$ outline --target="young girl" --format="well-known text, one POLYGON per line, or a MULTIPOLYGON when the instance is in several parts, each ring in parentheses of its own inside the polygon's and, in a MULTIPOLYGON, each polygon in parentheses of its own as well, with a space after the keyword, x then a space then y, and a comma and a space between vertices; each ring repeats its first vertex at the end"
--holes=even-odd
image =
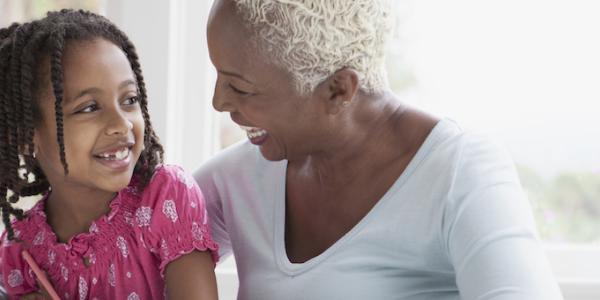
POLYGON ((31 267, 22 257, 22 251, 26 249, 48 277, 61 299, 160 299, 217 299, 214 266, 217 259, 217 247, 209 232, 202 194, 192 179, 177 167, 161 165, 163 150, 152 128, 148 113, 145 85, 135 49, 124 33, 103 17, 84 11, 63 10, 49 13, 46 18, 26 24, 15 24, 0 30, 0 204, 6 230, 0 243, 0 282, 11 298, 34 297, 40 290, 31 267), (11 205, 22 197, 42 194, 43 198, 26 214, 11 205))

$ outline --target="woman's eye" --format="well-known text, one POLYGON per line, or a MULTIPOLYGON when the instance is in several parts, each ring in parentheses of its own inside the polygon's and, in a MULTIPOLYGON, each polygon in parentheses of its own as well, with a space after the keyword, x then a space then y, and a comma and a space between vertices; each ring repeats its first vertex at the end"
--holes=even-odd
POLYGON ((249 95, 250 93, 243 91, 230 84, 229 83, 229 87, 236 93, 242 95, 249 95))
POLYGON ((128 105, 133 105, 137 103, 138 103, 139 100, 137 96, 133 96, 135 97, 130 97, 124 100, 123 104, 128 105))

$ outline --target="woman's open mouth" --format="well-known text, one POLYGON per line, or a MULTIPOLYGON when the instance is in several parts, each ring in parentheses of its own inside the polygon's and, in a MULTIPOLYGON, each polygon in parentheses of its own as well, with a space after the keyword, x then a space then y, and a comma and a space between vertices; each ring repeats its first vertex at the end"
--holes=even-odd
POLYGON ((246 131, 247 136, 251 143, 255 144, 256 145, 261 145, 267 140, 268 136, 268 132, 264 129, 256 127, 240 126, 242 129, 246 131))

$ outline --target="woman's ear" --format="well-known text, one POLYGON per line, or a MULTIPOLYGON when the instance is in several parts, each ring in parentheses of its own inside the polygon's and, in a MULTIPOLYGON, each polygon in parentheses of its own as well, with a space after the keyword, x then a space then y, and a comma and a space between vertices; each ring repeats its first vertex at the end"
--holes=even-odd
POLYGON ((346 107, 351 105, 359 88, 359 81, 357 72, 355 70, 348 68, 344 68, 337 71, 321 84, 316 89, 323 89, 322 92, 324 97, 327 113, 332 114, 336 114, 346 107))

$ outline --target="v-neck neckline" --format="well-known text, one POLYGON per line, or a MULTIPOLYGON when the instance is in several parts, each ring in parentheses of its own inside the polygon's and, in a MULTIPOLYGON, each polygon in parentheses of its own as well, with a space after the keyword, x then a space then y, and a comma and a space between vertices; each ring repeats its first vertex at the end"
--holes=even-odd
POLYGON ((443 135, 443 129, 447 127, 447 123, 451 121, 442 118, 433 128, 408 164, 405 169, 385 193, 365 215, 347 232, 321 253, 313 257, 302 263, 292 263, 287 254, 285 242, 285 227, 286 185, 286 177, 288 164, 287 160, 281 167, 279 177, 280 178, 275 192, 274 227, 273 247, 276 263, 281 271, 291 276, 296 276, 308 271, 325 260, 341 248, 342 248, 370 222, 379 211, 384 210, 391 197, 400 189, 438 141, 443 135))

